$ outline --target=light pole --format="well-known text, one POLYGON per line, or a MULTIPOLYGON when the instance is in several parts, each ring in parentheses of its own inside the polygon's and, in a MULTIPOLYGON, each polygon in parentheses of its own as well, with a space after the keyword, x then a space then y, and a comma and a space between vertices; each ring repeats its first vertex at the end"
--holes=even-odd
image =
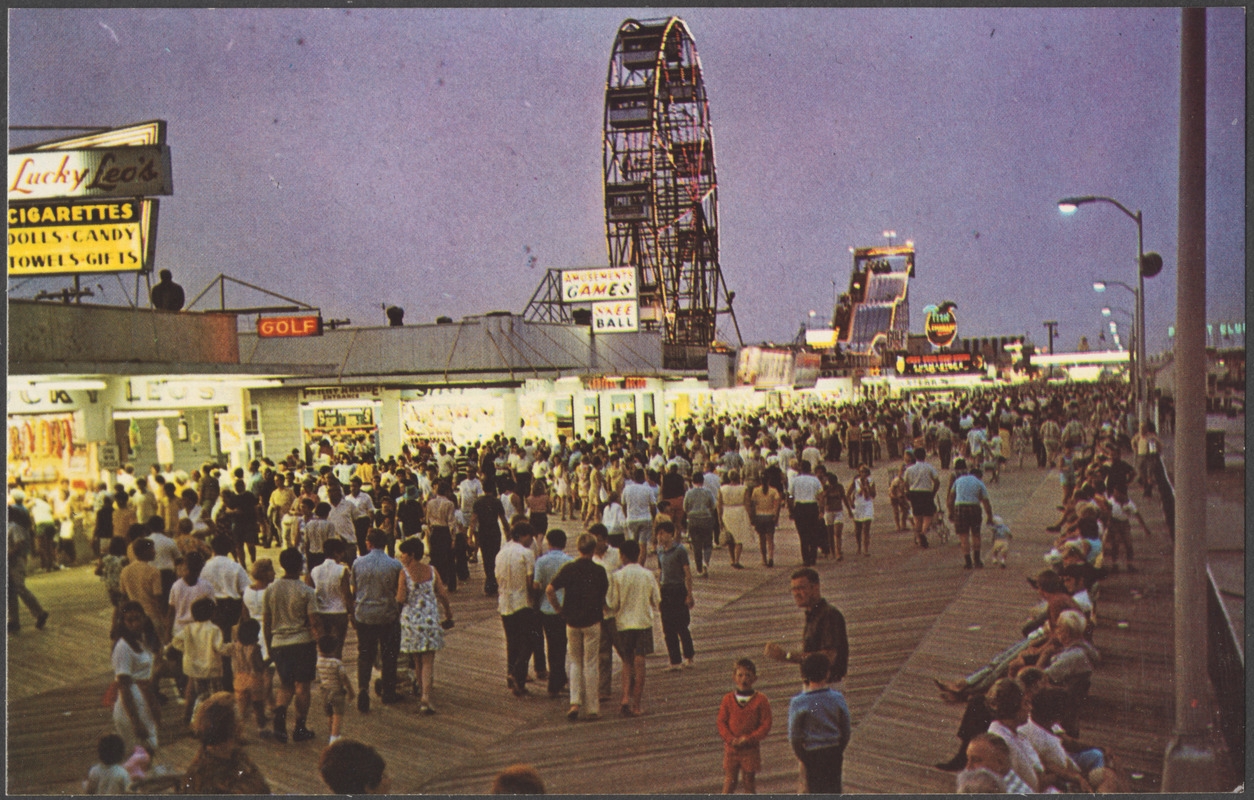
POLYGON ((1057 337, 1057 321, 1044 321, 1043 325, 1048 328, 1049 332, 1048 343, 1049 354, 1054 355, 1054 341, 1057 337))
POLYGON ((1109 319, 1113 313, 1117 312, 1128 318, 1135 324, 1135 319, 1132 314, 1121 308, 1103 307, 1101 310, 1101 315, 1109 320, 1109 327, 1114 337, 1114 342, 1117 349, 1123 349, 1119 337, 1115 321, 1113 319, 1109 319))
MULTIPOLYGON (((1146 372, 1145 368, 1144 301, 1144 279, 1147 269, 1146 255, 1143 249, 1143 218, 1140 209, 1134 212, 1113 198, 1102 196, 1079 196, 1064 198, 1058 202, 1059 211, 1066 215, 1074 214, 1080 205, 1096 202, 1104 202, 1115 206, 1136 223, 1137 229, 1137 284, 1134 290, 1136 298, 1136 310, 1134 330, 1137 369, 1135 377, 1137 431, 1147 419, 1147 409, 1145 385, 1146 372)), ((1157 265, 1151 275, 1156 274, 1161 267, 1161 258, 1155 254, 1157 265)), ((1094 283, 1095 290, 1101 291, 1094 283)))
MULTIPOLYGON (((1141 355, 1141 351, 1136 347, 1141 338, 1138 329, 1138 318, 1135 313, 1130 315, 1132 320, 1130 336, 1131 344, 1131 364, 1129 373, 1136 400, 1137 424, 1138 430, 1142 419, 1140 412, 1142 401, 1141 393, 1143 369, 1141 355)), ((1141 296, 1138 292, 1137 288, 1121 281, 1113 280, 1095 280, 1092 285, 1095 292, 1104 293, 1109 286, 1118 286, 1128 291, 1134 296, 1134 300, 1138 300, 1141 296)), ((1140 307, 1139 301, 1134 309, 1140 307)))

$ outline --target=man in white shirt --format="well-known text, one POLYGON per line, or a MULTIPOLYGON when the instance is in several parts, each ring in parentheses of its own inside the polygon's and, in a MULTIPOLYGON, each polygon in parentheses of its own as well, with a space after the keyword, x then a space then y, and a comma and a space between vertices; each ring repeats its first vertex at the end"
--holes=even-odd
POLYGON ((147 478, 139 477, 136 481, 136 492, 131 501, 135 507, 137 522, 146 525, 149 519, 157 514, 158 505, 156 495, 149 489, 147 478))
POLYGON ((532 618, 536 612, 530 603, 530 590, 534 579, 535 556, 532 548, 533 530, 529 524, 521 523, 510 530, 510 539, 496 555, 494 569, 498 595, 498 611, 501 616, 506 638, 508 683, 515 696, 521 697, 530 694, 526 687, 528 668, 535 636, 534 627, 539 622, 532 618))
POLYGON ((349 483, 349 493, 345 496, 345 500, 354 504, 357 512, 353 520, 354 530, 359 551, 363 555, 367 552, 366 541, 366 535, 372 525, 375 510, 375 506, 371 495, 362 491, 362 481, 360 477, 354 476, 349 483))
POLYGON ((438 470, 438 476, 441 478, 452 478, 456 462, 454 456, 448 452, 447 446, 442 442, 438 449, 438 454, 435 459, 438 470))
MULTIPOLYGON (((332 481, 327 484, 329 512, 327 519, 334 529, 337 536, 352 544, 358 544, 355 520, 362 515, 357 505, 345 497, 341 486, 338 482, 332 481)), ((358 551, 364 555, 359 545, 358 551)))
POLYGON ((936 467, 926 462, 926 450, 921 446, 912 451, 916 462, 906 469, 903 476, 914 518, 915 540, 917 545, 924 548, 929 547, 926 534, 936 514, 935 498, 940 486, 940 474, 936 467))
POLYGON ((819 512, 819 498, 823 491, 821 482, 810 473, 810 464, 802 460, 798 466, 798 474, 791 483, 790 508, 797 529, 804 566, 814 566, 817 561, 817 554, 823 532, 819 512))
POLYGON ((456 490, 459 502, 459 509, 467 520, 471 518, 475 501, 484 494, 483 484, 478 477, 476 468, 472 466, 468 468, 466 478, 458 484, 456 490))
POLYGON ((657 494, 655 489, 647 486, 644 469, 637 468, 632 475, 632 480, 627 482, 623 489, 621 498, 625 513, 628 537, 637 542, 647 551, 652 535, 652 521, 656 511, 657 494))
POLYGON ((179 513, 180 520, 185 519, 191 520, 193 526, 192 533, 195 534, 208 532, 209 526, 204 517, 204 509, 200 503, 196 490, 189 487, 183 490, 180 496, 181 506, 179 513))
MULTIPOLYGON (((250 578, 243 566, 229 557, 234 548, 234 542, 229 535, 219 533, 213 537, 211 545, 215 555, 205 563, 200 579, 212 587, 215 606, 213 621, 222 631, 224 643, 232 642, 232 629, 239 623, 243 606, 243 594, 250 584, 250 578)), ((229 659, 224 659, 223 666, 224 685, 231 685, 233 673, 229 659)))
POLYGON ((638 716, 643 713, 642 696, 645 679, 646 657, 653 652, 652 634, 655 616, 660 602, 660 589, 653 573, 638 564, 640 544, 630 540, 625 542, 619 553, 624 566, 611 575, 611 588, 608 600, 617 631, 615 645, 622 660, 622 691, 621 711, 624 716, 638 716))
POLYGON ((155 555, 152 565, 161 572, 162 586, 162 596, 168 600, 170 589, 177 579, 177 563, 182 557, 182 553, 173 539, 163 532, 163 524, 159 526, 155 524, 149 527, 150 532, 148 538, 152 540, 154 545, 155 555))

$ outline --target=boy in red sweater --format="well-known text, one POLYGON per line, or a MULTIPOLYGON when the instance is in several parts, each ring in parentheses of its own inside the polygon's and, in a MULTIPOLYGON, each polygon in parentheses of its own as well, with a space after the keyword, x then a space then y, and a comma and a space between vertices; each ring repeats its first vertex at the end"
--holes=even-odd
POLYGON ((723 794, 734 793, 740 776, 743 772, 745 791, 749 793, 756 793, 756 773, 760 768, 760 743, 768 734, 772 724, 770 704, 766 697, 752 688, 756 678, 756 666, 748 658, 737 660, 733 673, 733 680, 736 688, 724 697, 717 718, 718 731, 725 743, 723 794))

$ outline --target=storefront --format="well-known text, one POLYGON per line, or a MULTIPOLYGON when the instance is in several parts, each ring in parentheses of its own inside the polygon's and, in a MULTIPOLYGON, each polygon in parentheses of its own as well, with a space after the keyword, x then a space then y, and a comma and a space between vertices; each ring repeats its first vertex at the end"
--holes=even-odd
POLYGON ((84 414, 68 390, 12 389, 8 391, 6 420, 8 431, 7 468, 8 482, 13 484, 20 480, 24 485, 38 489, 50 489, 67 479, 73 488, 84 489, 97 473, 98 444, 88 440, 84 414))
POLYGON ((379 423, 383 400, 381 387, 368 385, 306 388, 300 389, 299 421, 301 432, 302 454, 307 463, 330 463, 338 455, 375 456, 380 452, 380 428, 379 423))

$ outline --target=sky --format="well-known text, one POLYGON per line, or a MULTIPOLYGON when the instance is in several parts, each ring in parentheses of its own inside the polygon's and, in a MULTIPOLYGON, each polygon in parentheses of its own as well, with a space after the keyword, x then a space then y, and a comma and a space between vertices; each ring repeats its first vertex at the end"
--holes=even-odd
MULTIPOLYGON (((363 325, 385 325, 384 305, 400 305, 409 324, 502 310, 521 313, 548 270, 607 264, 601 165, 605 81, 615 34, 623 20, 680 16, 693 33, 709 99, 718 183, 720 262, 745 342, 789 342, 813 310, 822 321, 849 282, 853 247, 880 246, 890 228, 918 249, 909 329, 920 334, 925 305, 956 302, 959 336, 1023 335, 1045 347, 1044 320, 1058 320, 1058 350, 1074 349, 1082 335, 1099 347, 1103 304, 1133 310, 1131 293, 1092 291, 1095 278, 1135 283, 1136 225, 1113 206, 1095 203, 1063 217, 1056 201, 1069 195, 1107 195, 1144 214, 1145 249, 1163 254, 1163 273, 1145 282, 1148 351, 1165 350, 1175 316, 1181 12, 1170 8, 871 9, 698 8, 354 9, 20 9, 9 11, 9 125, 119 126, 155 118, 167 120, 174 193, 161 199, 155 269, 169 268, 191 299, 221 274, 253 283, 363 325)), ((1207 16, 1207 319, 1215 324, 1245 320, 1245 8, 1212 8, 1207 16)), ((92 302, 123 303, 136 284, 109 278, 92 302)), ((9 281, 14 297, 68 284, 66 280, 9 281)), ((231 286, 227 305, 254 306, 277 301, 231 286)), ((10 130, 11 147, 53 137, 10 130)), ((735 345, 734 328, 720 321, 720 336, 735 345)))

